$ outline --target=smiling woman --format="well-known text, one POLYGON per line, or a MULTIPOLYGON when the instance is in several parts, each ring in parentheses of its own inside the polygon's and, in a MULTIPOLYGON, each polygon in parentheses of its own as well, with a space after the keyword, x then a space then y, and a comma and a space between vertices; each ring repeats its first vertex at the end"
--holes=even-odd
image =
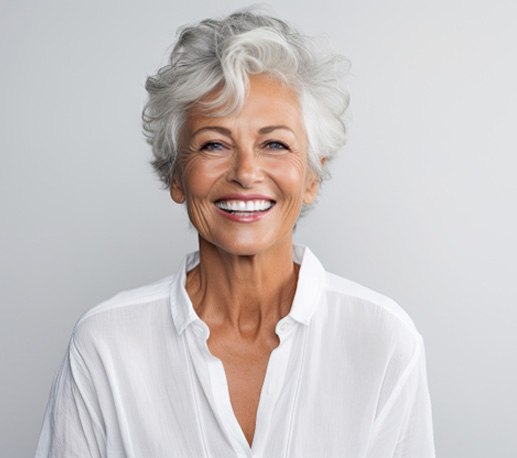
POLYGON ((186 202, 190 219, 200 235, 200 242, 236 255, 261 255, 269 250, 289 259, 292 245, 291 233, 300 213, 302 204, 310 205, 316 197, 318 181, 307 160, 307 140, 297 94, 277 80, 265 75, 250 76, 248 93, 243 106, 238 112, 225 116, 214 116, 198 114, 195 105, 187 117, 183 130, 178 162, 171 186, 171 197, 178 203, 186 202))
POLYGON ((339 58, 326 53, 283 21, 244 10, 219 20, 209 19, 182 30, 168 64, 147 81, 149 100, 144 111, 144 127, 155 156, 153 164, 175 202, 186 206, 190 220, 198 233, 199 251, 186 256, 178 272, 154 284, 117 295, 84 315, 75 327, 66 356, 51 394, 36 456, 161 457, 434 457, 434 449, 423 340, 408 316, 395 302, 366 288, 327 272, 308 248, 293 245, 292 234, 301 213, 313 204, 329 160, 345 141, 344 115, 349 97, 340 87, 339 58))

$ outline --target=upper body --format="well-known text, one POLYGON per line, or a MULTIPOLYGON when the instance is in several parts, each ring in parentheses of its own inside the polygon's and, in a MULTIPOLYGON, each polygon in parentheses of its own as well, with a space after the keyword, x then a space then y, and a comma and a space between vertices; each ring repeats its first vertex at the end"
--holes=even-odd
POLYGON ((393 300, 327 272, 308 248, 294 247, 294 261, 301 265, 297 290, 290 312, 275 326, 279 344, 270 356, 260 398, 254 439, 250 447, 234 415, 223 365, 208 349, 209 328, 196 313, 185 287, 187 275, 199 262, 199 252, 187 257, 176 274, 152 285, 119 294, 85 314, 77 324, 50 399, 38 450, 37 457, 314 457, 412 457, 425 458, 434 456, 430 406, 422 339, 408 316, 393 300))
POLYGON ((293 231, 303 210, 313 206, 329 161, 345 140, 344 114, 349 98, 339 87, 336 56, 326 54, 293 28, 277 19, 246 11, 184 28, 171 54, 170 63, 147 81, 149 100, 144 111, 144 125, 155 156, 154 165, 175 203, 184 205, 199 240, 199 255, 173 279, 170 292, 166 282, 119 298, 87 315, 78 325, 52 395, 39 451, 59 456, 292 456, 417 456, 433 455, 422 342, 408 318, 392 303, 327 274, 312 255, 293 252, 293 231))

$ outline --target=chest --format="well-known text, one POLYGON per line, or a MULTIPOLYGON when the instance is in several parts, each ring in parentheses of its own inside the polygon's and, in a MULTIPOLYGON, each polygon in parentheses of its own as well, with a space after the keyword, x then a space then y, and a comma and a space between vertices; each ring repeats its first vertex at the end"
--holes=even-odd
POLYGON ((97 387, 104 398, 116 393, 116 397, 104 405, 113 406, 113 412, 104 412, 108 430, 118 431, 125 448, 133 451, 132 456, 253 456, 361 456, 356 447, 365 443, 370 433, 368 427, 376 408, 364 393, 378 393, 378 386, 369 386, 369 379, 355 360, 347 359, 347 353, 334 345, 323 349, 306 341, 302 332, 293 332, 278 345, 249 348, 243 344, 228 348, 206 340, 191 327, 183 335, 184 343, 157 347, 148 352, 131 352, 131 359, 108 358, 115 366, 105 388, 97 387))
POLYGON ((252 444, 255 431, 257 415, 262 389, 268 368, 268 364, 272 351, 278 344, 278 340, 273 338, 257 342, 242 342, 238 344, 222 340, 212 339, 208 345, 212 354, 220 360, 224 368, 231 404, 235 416, 249 444, 252 444))

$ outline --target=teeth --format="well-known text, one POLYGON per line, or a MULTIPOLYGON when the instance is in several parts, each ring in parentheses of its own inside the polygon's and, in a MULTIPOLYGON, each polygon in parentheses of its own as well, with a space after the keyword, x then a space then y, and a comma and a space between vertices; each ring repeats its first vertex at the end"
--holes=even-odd
POLYGON ((268 200, 250 200, 246 201, 238 200, 224 200, 222 201, 217 201, 216 206, 224 210, 230 211, 243 212, 265 211, 272 207, 273 203, 268 200))

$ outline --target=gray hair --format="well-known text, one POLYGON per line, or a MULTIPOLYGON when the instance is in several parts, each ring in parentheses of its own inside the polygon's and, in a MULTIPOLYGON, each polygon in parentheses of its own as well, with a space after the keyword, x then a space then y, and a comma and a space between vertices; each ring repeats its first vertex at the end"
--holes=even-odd
POLYGON ((249 84, 248 75, 267 74, 278 79, 294 89, 299 96, 308 142, 308 163, 320 181, 327 177, 327 160, 321 162, 322 158, 330 159, 346 141, 345 114, 349 99, 347 91, 341 86, 343 74, 349 62, 341 56, 325 52, 314 41, 302 35, 290 25, 276 18, 256 13, 250 10, 241 10, 219 20, 207 18, 198 24, 184 27, 180 30, 167 65, 159 69, 157 74, 148 78, 145 86, 149 96, 142 115, 144 133, 153 150, 154 158, 151 163, 165 187, 170 187, 178 154, 179 135, 189 108, 215 89, 219 90, 217 97, 203 102, 202 108, 208 110, 219 110, 215 115, 226 115, 237 111, 243 106, 249 84))

